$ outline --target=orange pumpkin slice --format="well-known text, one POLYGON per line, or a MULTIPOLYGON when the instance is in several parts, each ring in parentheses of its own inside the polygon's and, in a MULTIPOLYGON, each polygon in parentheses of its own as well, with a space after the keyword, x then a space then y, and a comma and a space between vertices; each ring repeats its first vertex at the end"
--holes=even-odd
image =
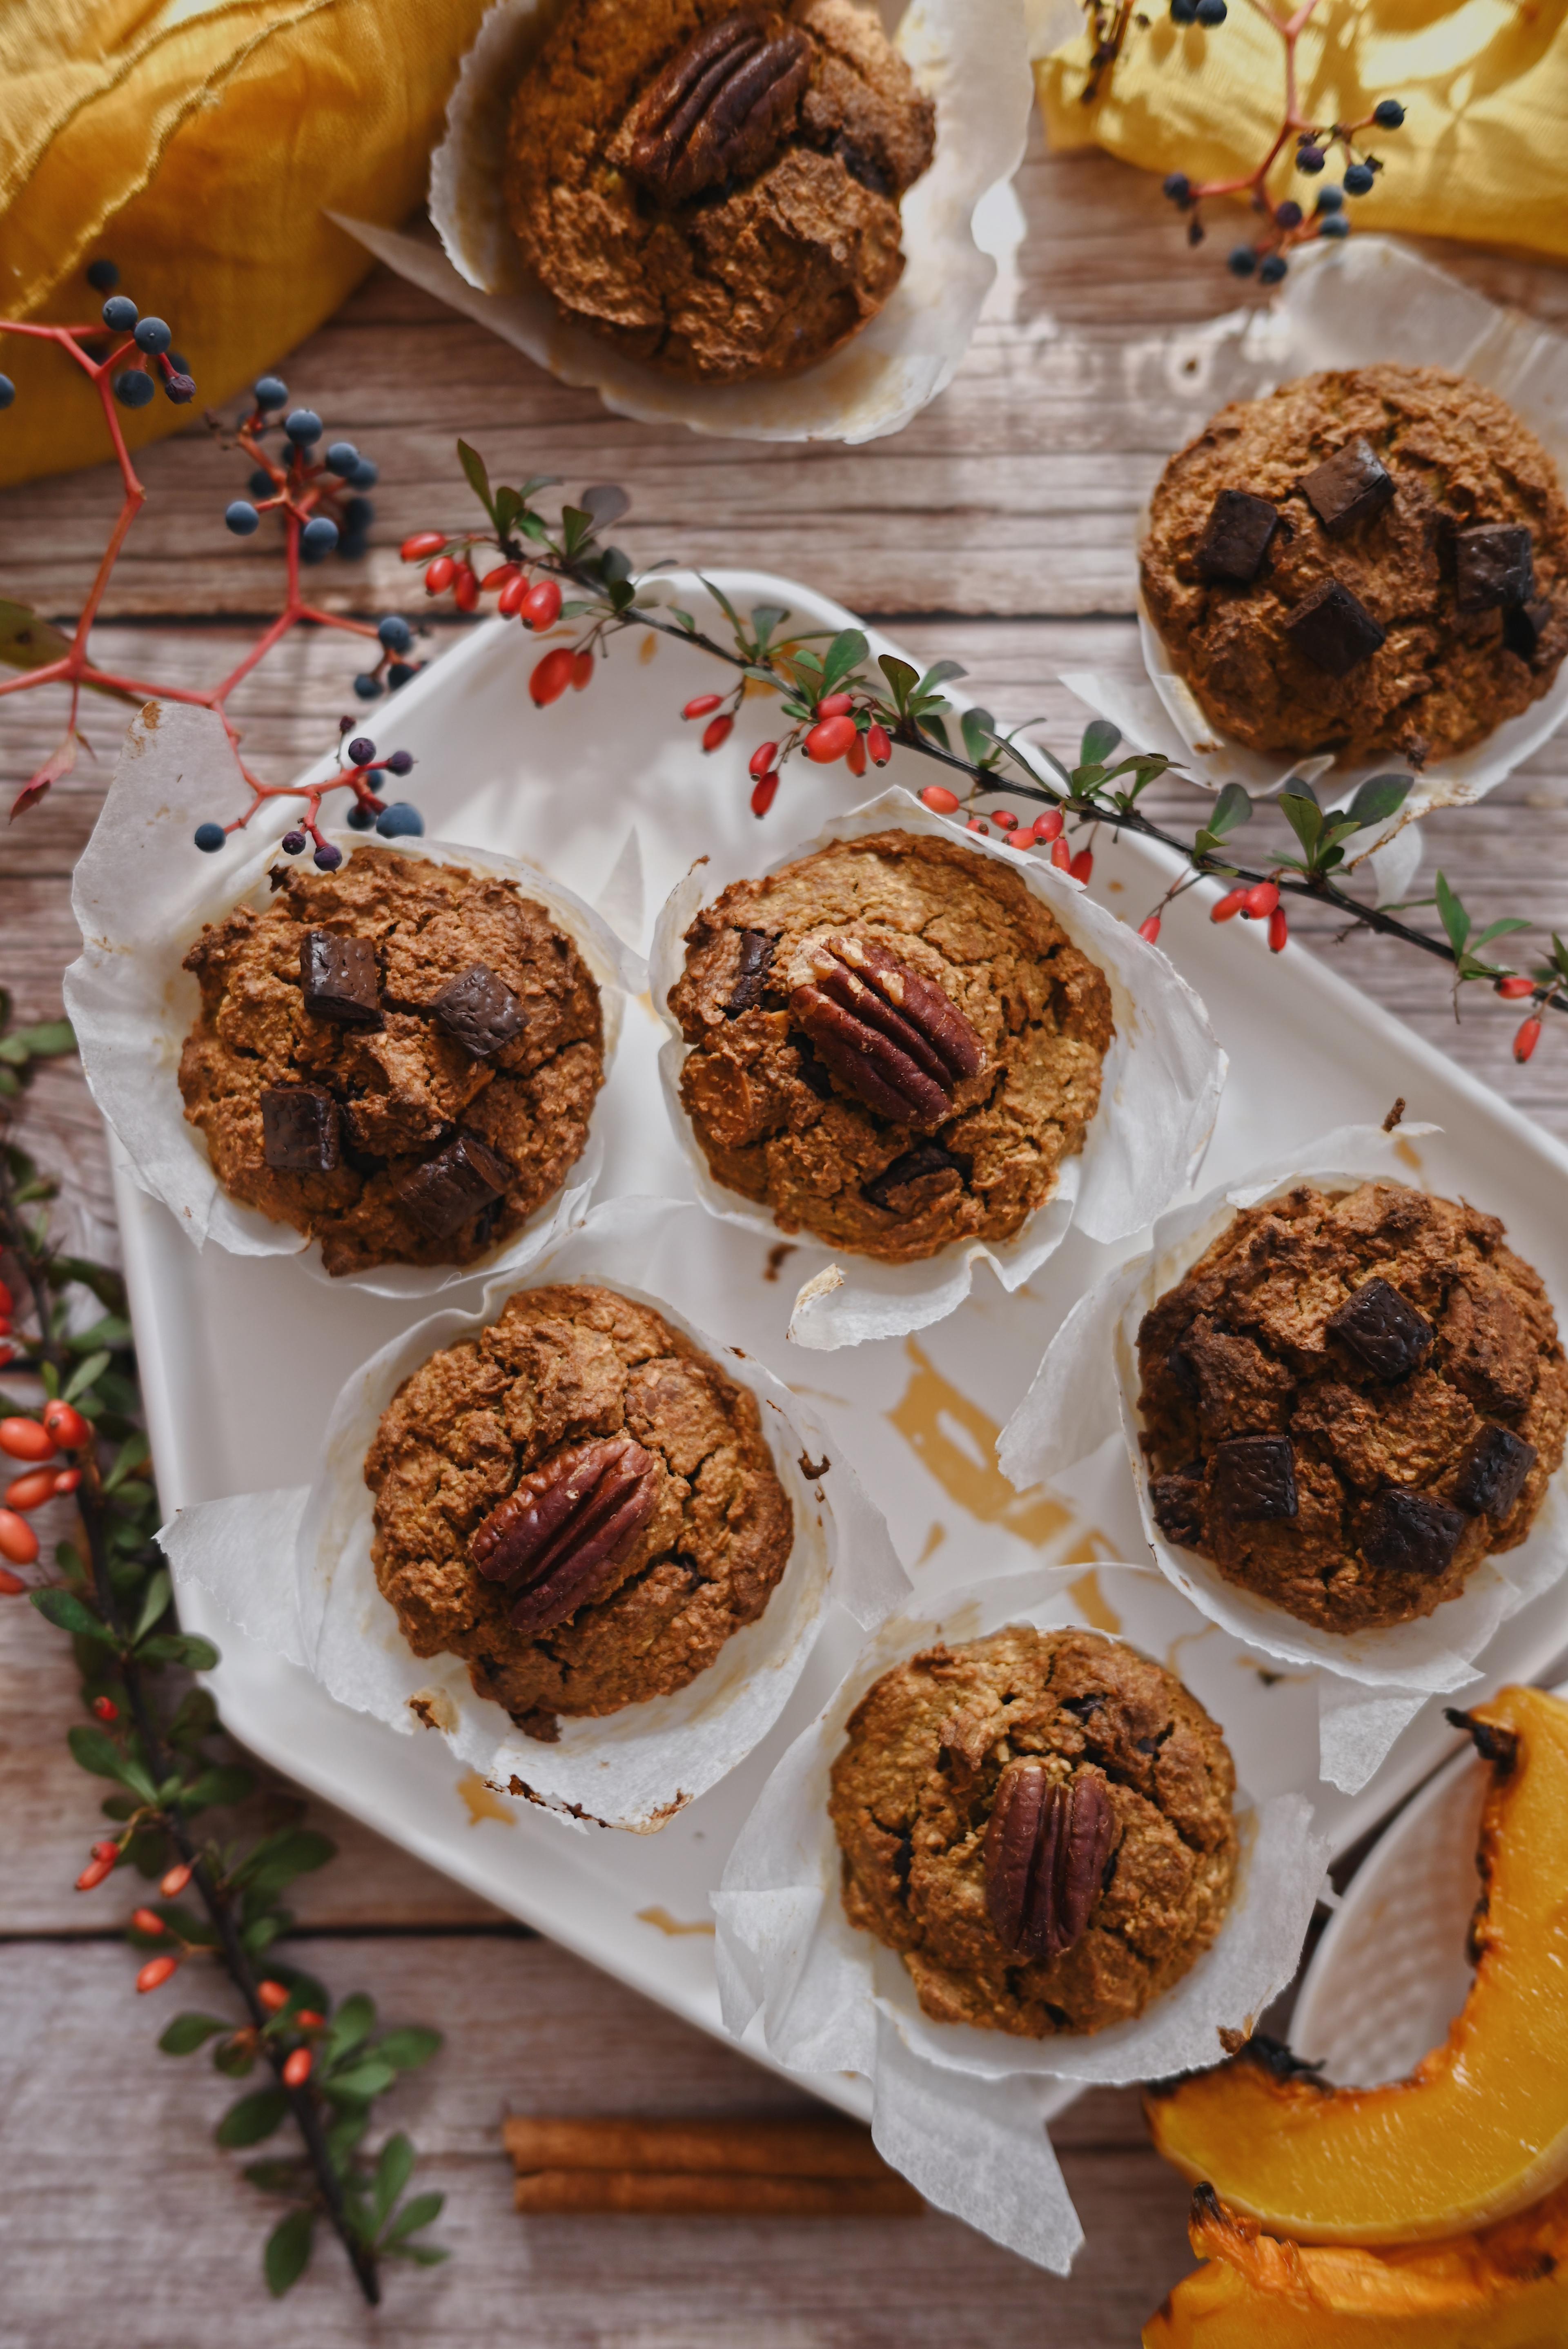
POLYGON ((1367 2089, 1331 2088, 1299 2072, 1282 2078, 1245 2050, 1229 2064, 1149 2094, 1145 2106, 1158 2149, 1191 2180, 1210 2182, 1231 2208, 1301 2243, 1402 2244, 1449 2238, 1526 2209, 1568 2178, 1568 1704, 1533 1688, 1510 1688, 1470 1715, 1495 1756, 1479 1854, 1484 1901, 1473 1930, 1480 1960, 1469 1996, 1444 2044, 1427 2055, 1407 2081, 1367 2089))

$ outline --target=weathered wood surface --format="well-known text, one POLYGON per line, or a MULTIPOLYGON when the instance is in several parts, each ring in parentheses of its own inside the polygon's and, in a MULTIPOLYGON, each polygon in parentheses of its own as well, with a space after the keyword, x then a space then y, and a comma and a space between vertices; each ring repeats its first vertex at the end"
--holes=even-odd
MULTIPOLYGON (((1072 2280, 1049 2281, 948 2221, 830 2224, 519 2220, 499 2136, 503 2112, 779 2113, 794 2093, 486 1909, 485 1905, 345 1819, 338 1863, 298 1889, 314 1959, 335 1984, 367 1983, 392 2016, 437 2020, 449 2033, 441 2063, 399 2090, 390 2118, 408 2121, 451 2205, 441 2231, 459 2257, 437 2276, 394 2275, 388 2309, 373 2320, 357 2309, 330 2249, 296 2299, 274 2309, 255 2276, 263 2209, 212 2155, 206 2133, 226 2091, 198 2058, 175 2065, 151 2049, 166 2002, 132 1999, 127 1952, 102 1931, 123 1904, 68 1889, 96 1826, 96 1791, 63 1751, 75 1686, 58 1640, 28 1609, 0 1608, 0 2349, 185 2349, 222 2325, 245 2344, 518 2340, 533 2349, 720 2344, 751 2337, 799 2349, 867 2349, 973 2339, 1122 2349, 1185 2263, 1182 2189, 1148 2151, 1130 2094, 1087 2097, 1057 2132, 1089 2242, 1072 2280)), ((998 713, 1045 712, 1062 748, 1083 718, 1056 677, 1072 666, 1134 666, 1132 521, 1170 438, 1149 390, 1150 337, 1231 306, 1235 287, 1209 251, 1190 258, 1150 181, 1098 158, 1055 161, 1034 153, 1019 181, 1030 237, 950 392, 899 438, 858 450, 751 448, 629 424, 533 372, 511 350, 381 272, 285 367, 291 381, 382 465, 370 560, 312 574, 340 607, 373 613, 411 602, 395 546, 405 530, 463 514, 450 443, 461 429, 507 470, 624 481, 634 493, 633 549, 794 573, 892 626, 920 653, 955 655, 998 713)), ((99 656, 135 675, 195 683, 222 672, 278 588, 276 561, 222 531, 236 461, 191 435, 145 459, 153 501, 118 575, 99 656)), ((0 849, 0 977, 30 1017, 52 1011, 76 941, 67 883, 112 765, 119 713, 93 702, 86 724, 98 751, 0 849)), ((1430 819, 1423 884, 1440 864, 1484 913, 1517 910, 1560 927, 1568 915, 1568 748, 1557 742, 1481 808, 1430 819)), ((1483 1000, 1456 1030, 1435 968, 1359 936, 1328 950, 1359 985, 1565 1137, 1564 1036, 1516 1069, 1505 1009, 1483 1000)), ((115 504, 112 477, 98 471, 0 497, 0 585, 51 614, 72 612, 115 504)), ((235 701, 252 754, 281 778, 332 740, 355 661, 342 640, 298 636, 235 701)), ((39 1078, 28 1125, 88 1244, 113 1244, 102 1138, 74 1068, 39 1078)), ((1514 260, 1434 247, 1434 255, 1489 293, 1568 325, 1568 275, 1514 260)), ((8 797, 60 731, 59 701, 41 693, 0 701, 0 786, 8 797)), ((1157 805, 1190 823, 1192 796, 1173 787, 1157 805)))

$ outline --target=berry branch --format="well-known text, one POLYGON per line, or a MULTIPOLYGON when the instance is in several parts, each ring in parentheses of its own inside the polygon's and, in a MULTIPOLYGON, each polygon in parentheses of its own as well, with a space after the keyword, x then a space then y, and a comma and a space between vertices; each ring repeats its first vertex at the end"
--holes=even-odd
POLYGON ((35 1063, 75 1048, 67 1022, 15 1030, 0 995, 0 1366, 28 1383, 26 1400, 0 1394, 0 1454, 15 1468, 0 1510, 0 1596, 23 1596, 72 1640, 88 1720, 67 1733, 74 1759, 116 1788, 102 1806, 115 1831, 94 1844, 76 1887, 87 1894, 129 1866, 159 1888, 132 1909, 126 1939, 140 1959, 136 1991, 154 1993, 189 1963, 221 1969, 239 2003, 240 2018, 192 2012, 174 2017, 159 2045, 181 2056, 212 2040, 215 2068, 236 2080, 264 2065, 271 2078, 232 2106, 216 2128, 220 2147, 257 2146, 292 2117, 303 2151, 246 2167, 247 2179, 289 2203, 264 2246, 263 2272, 273 2294, 284 2292, 308 2264, 318 2219, 341 2239, 365 2300, 377 2302, 384 2257, 431 2263, 446 2254, 413 2239, 438 2215, 443 2197, 427 2193, 399 2202, 415 2161, 407 2136, 388 2137, 372 2166, 359 2152, 376 2096, 437 2051, 438 2033, 410 2028, 373 2035, 376 2009, 362 1992, 334 2005, 319 1982, 270 1954, 294 1921, 279 1899, 290 1883, 334 1856, 325 1837, 293 1823, 249 1841, 211 1836, 195 1824, 204 1813, 242 1804, 253 1790, 251 1774, 210 1750, 219 1727, 214 1702, 201 1687, 168 1688, 169 1673, 212 1671, 218 1650, 177 1627, 170 1577, 155 1543, 160 1506, 150 1478, 122 1284, 109 1268, 66 1255, 51 1240, 46 1206, 53 1187, 15 1138, 14 1117, 35 1063), (81 1540, 58 1543, 54 1580, 26 1580, 41 1556, 33 1514, 59 1498, 73 1504, 81 1540))

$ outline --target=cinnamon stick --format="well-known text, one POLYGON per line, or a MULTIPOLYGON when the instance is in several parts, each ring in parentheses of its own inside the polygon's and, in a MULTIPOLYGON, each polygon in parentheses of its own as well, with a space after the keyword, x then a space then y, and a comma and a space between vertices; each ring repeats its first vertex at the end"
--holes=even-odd
POLYGON ((904 2179, 890 2171, 882 2178, 835 2178, 598 2169, 546 2169, 518 2176, 514 2189, 516 2208, 524 2213, 560 2215, 633 2215, 681 2217, 861 2218, 916 2216, 923 2209, 920 2196, 904 2179))
POLYGON ((519 2174, 514 2196, 519 2210, 561 2214, 627 2213, 692 2216, 880 2217, 919 2214, 923 2205, 913 2188, 881 2158, 865 2129, 831 2121, 587 2119, 512 2115, 502 2124, 505 2146, 519 2174))

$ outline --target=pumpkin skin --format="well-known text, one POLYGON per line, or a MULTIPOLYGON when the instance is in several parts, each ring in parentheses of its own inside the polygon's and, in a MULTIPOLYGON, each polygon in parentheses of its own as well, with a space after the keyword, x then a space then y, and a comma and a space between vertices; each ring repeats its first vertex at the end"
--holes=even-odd
POLYGON ((1531 2207, 1568 2179, 1568 1704, 1539 1690, 1511 1687, 1470 1715, 1501 1752, 1484 1808, 1479 1859, 1484 1897, 1472 1932, 1480 1958, 1468 2000, 1443 2043, 1403 2082, 1366 2089, 1330 2088, 1305 2074, 1279 2077, 1244 2050, 1228 2064, 1148 2094, 1145 2107, 1156 2146, 1188 2178, 1210 2182, 1227 2206, 1300 2244, 1408 2244, 1455 2237, 1531 2207))
POLYGON ((1485 2233, 1402 2250, 1297 2245, 1263 2235, 1255 2223, 1229 2211, 1208 2189, 1198 2189, 1190 2230, 1193 2251, 1208 2262, 1181 2282, 1141 2333, 1143 2349, 1539 2349, 1568 2339, 1568 2189, 1485 2233))

